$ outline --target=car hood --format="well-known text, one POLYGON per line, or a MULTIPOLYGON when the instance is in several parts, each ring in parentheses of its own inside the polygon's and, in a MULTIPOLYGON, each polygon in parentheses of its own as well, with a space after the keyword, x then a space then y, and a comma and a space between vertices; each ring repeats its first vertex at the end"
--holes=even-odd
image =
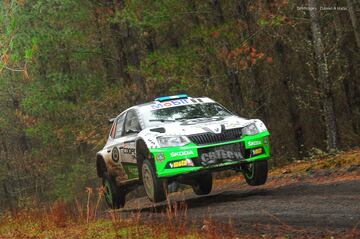
POLYGON ((159 148, 158 142, 156 138, 159 136, 173 136, 180 135, 187 136, 196 134, 207 133, 213 133, 217 134, 229 129, 241 128, 246 126, 254 122, 260 133, 266 130, 266 127, 261 120, 257 119, 246 119, 236 116, 230 116, 226 117, 222 117, 202 118, 177 121, 173 122, 169 122, 163 123, 156 127, 150 127, 145 129, 139 133, 138 138, 139 139, 141 138, 146 144, 148 148, 159 148))
POLYGON ((224 130, 243 127, 253 122, 255 120, 249 120, 236 116, 229 116, 225 117, 200 118, 199 118, 165 123, 157 127, 153 127, 146 130, 149 132, 152 132, 156 134, 162 135, 166 134, 167 135, 189 135, 209 132, 212 133, 220 133, 224 130))

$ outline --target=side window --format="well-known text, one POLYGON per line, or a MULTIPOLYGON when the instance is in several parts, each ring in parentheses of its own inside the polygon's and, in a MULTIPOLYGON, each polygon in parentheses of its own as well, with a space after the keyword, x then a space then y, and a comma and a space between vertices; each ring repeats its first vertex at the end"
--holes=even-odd
POLYGON ((135 110, 132 110, 128 112, 126 117, 124 129, 125 131, 125 135, 127 135, 139 132, 141 131, 141 127, 135 110))
POLYGON ((115 138, 115 134, 116 130, 115 132, 116 126, 116 121, 114 121, 114 123, 112 125, 110 132, 110 134, 109 134, 111 138, 115 138))
POLYGON ((125 115, 126 114, 123 114, 117 118, 116 123, 116 127, 115 138, 118 138, 122 136, 123 134, 123 126, 125 115))

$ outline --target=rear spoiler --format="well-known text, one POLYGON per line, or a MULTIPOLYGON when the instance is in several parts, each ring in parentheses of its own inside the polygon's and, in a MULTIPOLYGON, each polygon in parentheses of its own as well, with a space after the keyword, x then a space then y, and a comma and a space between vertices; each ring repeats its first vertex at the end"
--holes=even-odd
POLYGON ((108 124, 110 125, 111 123, 112 125, 115 120, 115 118, 112 118, 108 120, 108 124))

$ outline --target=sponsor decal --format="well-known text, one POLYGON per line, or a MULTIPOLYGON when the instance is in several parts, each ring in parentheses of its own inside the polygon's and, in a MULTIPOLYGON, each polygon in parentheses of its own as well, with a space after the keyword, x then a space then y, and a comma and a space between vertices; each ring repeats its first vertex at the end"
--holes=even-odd
POLYGON ((117 147, 114 147, 112 150, 112 159, 116 164, 119 160, 119 151, 117 147))
POLYGON ((240 161, 243 157, 241 153, 242 152, 234 151, 229 151, 220 149, 210 152, 201 154, 201 158, 203 166, 204 165, 213 164, 218 162, 235 161, 240 161))
POLYGON ((260 145, 263 143, 259 140, 255 141, 248 141, 247 145, 248 143, 248 146, 255 146, 260 145))
POLYGON ((180 151, 178 152, 171 152, 170 155, 171 157, 184 156, 189 156, 194 155, 194 152, 192 151, 180 151))
POLYGON ((156 160, 160 162, 162 162, 165 158, 165 157, 164 153, 158 153, 156 156, 156 160))
POLYGON ((135 154, 135 148, 125 148, 125 146, 122 150, 122 153, 125 154, 135 154))
POLYGON ((121 148, 121 153, 124 154, 130 154, 135 155, 135 143, 133 142, 125 142, 122 147, 119 147, 120 150, 121 148))
POLYGON ((184 159, 184 160, 173 162, 172 162, 169 164, 170 168, 177 168, 187 166, 194 166, 194 164, 192 160, 190 159, 184 159))
POLYGON ((191 103, 187 100, 189 99, 180 99, 178 100, 174 100, 168 101, 161 103, 152 104, 151 107, 151 108, 155 110, 164 108, 169 107, 177 106, 191 103))
POLYGON ((128 167, 128 169, 129 173, 133 175, 137 175, 138 174, 138 170, 137 167, 128 167))
POLYGON ((148 142, 152 145, 156 145, 156 143, 151 139, 147 139, 148 142))

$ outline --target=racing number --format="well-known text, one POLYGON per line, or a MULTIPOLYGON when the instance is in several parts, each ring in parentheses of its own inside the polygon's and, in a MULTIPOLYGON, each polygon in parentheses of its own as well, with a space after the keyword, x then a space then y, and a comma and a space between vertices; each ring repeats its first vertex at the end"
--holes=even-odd
POLYGON ((119 151, 117 147, 115 146, 112 150, 112 159, 116 164, 119 160, 119 151))

